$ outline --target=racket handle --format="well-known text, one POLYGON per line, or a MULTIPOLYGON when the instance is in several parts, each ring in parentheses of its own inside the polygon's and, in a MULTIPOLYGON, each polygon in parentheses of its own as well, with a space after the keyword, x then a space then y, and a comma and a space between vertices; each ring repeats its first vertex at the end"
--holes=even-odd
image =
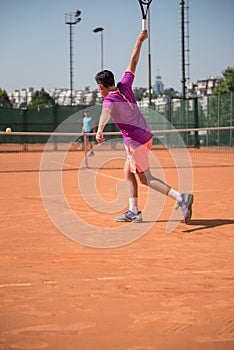
POLYGON ((146 19, 142 19, 142 30, 146 30, 146 19))

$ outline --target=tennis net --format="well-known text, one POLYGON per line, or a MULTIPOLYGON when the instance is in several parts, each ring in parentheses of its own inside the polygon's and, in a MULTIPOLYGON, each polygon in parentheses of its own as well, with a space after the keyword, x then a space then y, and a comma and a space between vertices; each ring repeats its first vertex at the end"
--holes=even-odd
MULTIPOLYGON (((79 169, 83 167, 89 167, 121 168, 123 165, 125 154, 123 139, 119 132, 108 132, 104 133, 105 141, 103 144, 96 144, 94 134, 70 133, 26 132, 0 132, 0 172, 21 171, 44 171, 48 169, 41 169, 41 157, 47 152, 51 153, 50 159, 59 152, 63 153, 66 161, 63 160, 62 171, 79 169), (90 141, 92 142, 94 149, 95 157, 89 157, 90 141)), ((168 167, 175 166, 172 160, 167 162, 166 159, 173 158, 173 152, 178 154, 186 150, 190 154, 192 161, 191 166, 234 166, 234 127, 216 127, 212 128, 206 128, 153 130, 153 145, 152 152, 156 152, 156 157, 160 159, 163 166, 168 167)), ((57 167, 50 166, 48 170, 57 170, 57 167)))

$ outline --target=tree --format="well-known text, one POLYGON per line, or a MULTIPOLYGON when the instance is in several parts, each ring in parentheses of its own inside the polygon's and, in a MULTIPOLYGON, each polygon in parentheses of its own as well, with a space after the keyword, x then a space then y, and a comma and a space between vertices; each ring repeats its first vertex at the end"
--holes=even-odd
POLYGON ((36 91, 29 105, 28 106, 29 109, 46 108, 47 108, 51 107, 55 105, 55 102, 53 98, 42 88, 40 91, 36 91))
MULTIPOLYGON (((234 83, 234 68, 228 66, 223 72, 223 78, 218 79, 216 87, 215 87, 211 96, 208 96, 207 117, 207 125, 211 127, 216 127, 231 126, 233 121, 233 111, 234 105, 233 101, 234 83)), ((231 133, 229 130, 220 132, 215 131, 209 132, 209 143, 215 145, 223 146, 226 145, 230 145, 231 133)))
POLYGON ((164 89, 162 92, 161 91, 159 95, 162 96, 174 97, 177 96, 178 92, 176 91, 172 88, 168 88, 164 89))
POLYGON ((134 88, 134 94, 137 101, 138 101, 142 100, 144 93, 146 90, 145 88, 134 88))
POLYGON ((7 108, 12 108, 12 104, 10 100, 6 91, 1 89, 0 90, 0 107, 7 108))
POLYGON ((222 94, 230 92, 234 92, 234 68, 232 67, 228 67, 222 72, 223 76, 222 78, 218 79, 216 87, 214 89, 213 94, 222 94))

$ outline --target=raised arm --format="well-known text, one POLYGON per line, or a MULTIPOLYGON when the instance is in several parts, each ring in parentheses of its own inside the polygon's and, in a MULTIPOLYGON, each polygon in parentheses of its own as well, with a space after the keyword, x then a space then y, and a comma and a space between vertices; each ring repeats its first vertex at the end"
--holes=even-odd
POLYGON ((139 60, 142 43, 148 38, 148 34, 147 30, 142 30, 140 34, 138 36, 133 50, 131 55, 129 64, 127 70, 128 71, 130 71, 135 74, 136 68, 139 60))

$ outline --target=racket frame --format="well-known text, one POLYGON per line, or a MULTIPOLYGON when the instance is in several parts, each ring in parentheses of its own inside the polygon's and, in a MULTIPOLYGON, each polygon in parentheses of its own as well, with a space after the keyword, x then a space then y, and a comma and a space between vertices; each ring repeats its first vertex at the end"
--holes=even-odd
POLYGON ((146 30, 146 21, 149 8, 152 1, 153 0, 138 0, 138 2, 139 2, 142 14, 142 30, 146 30), (146 9, 145 11, 144 5, 146 5, 146 9))

